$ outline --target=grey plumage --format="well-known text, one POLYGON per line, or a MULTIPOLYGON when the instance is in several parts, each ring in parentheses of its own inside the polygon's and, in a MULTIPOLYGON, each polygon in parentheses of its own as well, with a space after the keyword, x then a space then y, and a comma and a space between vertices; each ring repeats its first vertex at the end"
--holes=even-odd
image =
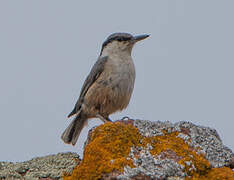
POLYGON ((84 83, 81 90, 80 95, 76 103, 74 108, 68 117, 75 116, 72 122, 64 132, 61 137, 64 142, 70 144, 75 145, 80 133, 86 122, 90 118, 100 118, 103 122, 110 121, 109 115, 117 111, 123 110, 129 103, 132 92, 134 87, 135 77, 135 68, 132 60, 131 53, 133 47, 136 42, 145 39, 150 35, 131 36, 133 35, 126 33, 114 33, 108 37, 106 41, 103 43, 100 56, 94 65, 84 83))
POLYGON ((77 102, 76 103, 74 108, 70 114, 69 113, 68 118, 72 116, 77 113, 80 109, 85 95, 90 86, 93 84, 102 72, 104 70, 104 66, 108 58, 107 56, 103 57, 100 57, 94 65, 90 73, 87 77, 82 87, 80 95, 77 102))

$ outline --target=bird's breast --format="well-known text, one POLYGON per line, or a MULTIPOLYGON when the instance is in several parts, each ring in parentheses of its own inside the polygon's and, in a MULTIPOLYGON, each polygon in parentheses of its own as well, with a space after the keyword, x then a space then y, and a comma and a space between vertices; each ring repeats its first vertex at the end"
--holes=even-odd
POLYGON ((104 76, 108 77, 109 83, 109 84, 113 89, 117 88, 120 92, 121 93, 132 93, 133 87, 134 87, 135 77, 135 66, 130 56, 129 58, 118 60, 120 59, 114 60, 116 59, 110 59, 110 60, 107 64, 106 69, 108 70, 104 73, 106 73, 104 76))
POLYGON ((112 59, 108 59, 108 61, 106 62, 104 70, 93 85, 90 88, 85 97, 85 104, 90 107, 94 107, 96 110, 102 114, 106 114, 108 115, 113 113, 119 110, 126 108, 129 103, 132 93, 134 87, 135 77, 135 68, 132 60, 128 59, 124 61, 116 61, 112 59))

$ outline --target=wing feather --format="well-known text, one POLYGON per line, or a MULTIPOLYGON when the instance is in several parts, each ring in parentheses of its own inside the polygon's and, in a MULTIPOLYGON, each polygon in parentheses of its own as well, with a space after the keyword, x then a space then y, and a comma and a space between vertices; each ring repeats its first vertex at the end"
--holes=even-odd
POLYGON ((76 114, 80 111, 81 106, 83 102, 84 97, 88 90, 91 86, 98 78, 103 71, 104 69, 105 64, 108 59, 108 56, 106 56, 98 59, 92 68, 83 85, 81 90, 79 98, 76 103, 74 108, 70 114, 69 113, 68 118, 76 114))

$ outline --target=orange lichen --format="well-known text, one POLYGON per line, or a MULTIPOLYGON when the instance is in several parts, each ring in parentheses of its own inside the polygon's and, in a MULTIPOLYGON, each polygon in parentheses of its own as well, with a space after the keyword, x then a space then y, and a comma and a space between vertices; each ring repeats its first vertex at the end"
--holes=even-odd
POLYGON ((234 173, 230 168, 226 167, 221 167, 223 168, 212 168, 207 174, 203 175, 197 174, 190 178, 185 178, 188 180, 234 180, 234 173))
POLYGON ((179 132, 167 133, 164 130, 164 135, 144 138, 143 143, 144 145, 149 144, 154 148, 150 151, 152 155, 158 155, 163 153, 166 156, 168 156, 168 158, 172 158, 176 160, 177 162, 185 167, 185 171, 188 175, 193 176, 195 172, 196 173, 201 173, 199 172, 205 173, 209 169, 210 165, 203 155, 199 155, 192 149, 189 146, 182 138, 178 137, 179 132), (196 168, 196 172, 195 170, 192 166, 192 165, 196 168))
MULTIPOLYGON (((130 124, 126 124, 117 122, 115 123, 106 123, 98 127, 92 132, 89 143, 85 148, 82 162, 76 167, 74 169, 71 175, 67 174, 63 175, 65 180, 94 179, 101 179, 103 174, 107 174, 114 171, 119 172, 123 172, 124 166, 134 167, 132 160, 128 158, 131 147, 141 146, 145 148, 149 145, 153 147, 149 152, 153 155, 161 155, 168 158, 173 159, 178 163, 184 166, 184 171, 189 175, 188 179, 196 180, 201 179, 214 179, 220 177, 232 180, 233 174, 232 170, 229 168, 210 168, 210 164, 202 154, 198 155, 195 150, 190 147, 182 138, 178 137, 179 132, 168 133, 163 130, 164 136, 145 137, 140 134, 137 128, 130 124)), ((139 154, 135 154, 136 158, 139 154)))
POLYGON ((76 167, 73 171, 72 175, 63 177, 65 180, 80 179, 100 179, 102 174, 109 173, 115 170, 122 172, 125 165, 129 165, 127 166, 133 167, 132 161, 127 159, 129 155, 130 149, 131 147, 139 145, 140 138, 141 136, 136 127, 116 122, 118 123, 106 123, 96 128, 94 132, 92 133, 90 143, 86 147, 84 151, 84 156, 81 164, 76 167))

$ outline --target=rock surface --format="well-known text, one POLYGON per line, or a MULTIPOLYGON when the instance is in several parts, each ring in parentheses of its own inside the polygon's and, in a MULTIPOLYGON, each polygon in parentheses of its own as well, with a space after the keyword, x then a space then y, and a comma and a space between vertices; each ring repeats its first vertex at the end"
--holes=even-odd
POLYGON ((133 120, 129 119, 113 123, 108 123, 92 129, 89 134, 84 151, 84 156, 82 162, 76 167, 71 175, 65 176, 65 180, 86 179, 138 179, 136 180, 144 179, 148 180, 153 179, 157 180, 168 179, 205 179, 234 179, 234 172, 231 168, 231 164, 233 159, 233 153, 228 147, 224 146, 216 130, 207 127, 195 125, 189 122, 182 121, 174 124, 167 121, 163 122, 159 121, 155 122, 139 120, 133 120))
POLYGON ((75 153, 60 153, 56 155, 51 155, 43 157, 38 157, 28 161, 16 163, 6 162, 0 162, 0 179, 15 180, 19 180, 23 179, 28 180, 39 180, 37 179, 46 180, 55 180, 62 179, 62 176, 64 172, 71 173, 74 167, 78 164, 80 160, 78 155, 75 153))
POLYGON ((140 120, 134 120, 128 119, 119 121, 112 123, 106 123, 90 130, 86 143, 82 162, 76 153, 62 153, 33 159, 29 161, 18 163, 0 162, 0 179, 21 179, 32 180, 36 179, 47 180, 63 179, 68 180, 102 179, 109 180, 113 179, 158 180, 166 179, 171 180, 193 179, 191 180, 220 179, 234 180, 234 157, 233 153, 228 147, 224 146, 216 130, 207 127, 195 125, 189 122, 182 121, 175 123, 157 121, 155 122, 140 120))

